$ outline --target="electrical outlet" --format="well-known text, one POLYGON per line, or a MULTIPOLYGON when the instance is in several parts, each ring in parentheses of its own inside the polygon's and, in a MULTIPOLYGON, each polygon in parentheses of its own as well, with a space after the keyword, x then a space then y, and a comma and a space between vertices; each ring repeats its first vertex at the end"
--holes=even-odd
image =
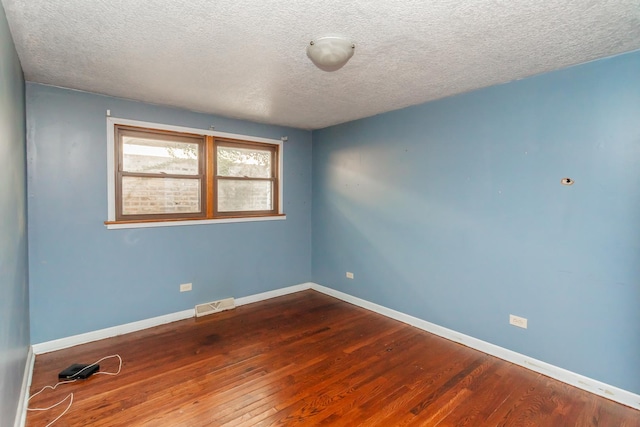
POLYGON ((527 329, 528 325, 528 320, 525 318, 513 315, 510 314, 509 319, 509 323, 512 325, 525 329, 527 329))
POLYGON ((180 292, 184 292, 191 291, 192 289, 192 283, 186 283, 184 284, 180 284, 180 292))
POLYGON ((346 272, 346 277, 349 279, 354 279, 354 274, 351 272, 346 272))

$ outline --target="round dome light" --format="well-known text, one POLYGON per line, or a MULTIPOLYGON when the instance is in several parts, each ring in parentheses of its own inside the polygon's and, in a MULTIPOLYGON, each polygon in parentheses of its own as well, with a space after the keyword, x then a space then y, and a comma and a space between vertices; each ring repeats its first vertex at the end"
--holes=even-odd
POLYGON ((316 66, 322 70, 330 72, 335 71, 343 67, 349 60, 353 56, 355 48, 355 44, 346 38, 339 36, 325 36, 311 41, 307 49, 307 55, 316 66))

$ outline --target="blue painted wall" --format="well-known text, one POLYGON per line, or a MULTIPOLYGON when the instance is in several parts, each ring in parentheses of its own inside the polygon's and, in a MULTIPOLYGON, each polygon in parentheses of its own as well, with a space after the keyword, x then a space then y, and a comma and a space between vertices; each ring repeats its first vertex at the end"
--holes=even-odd
POLYGON ((328 128, 313 133, 313 281, 640 394, 640 120, 640 51, 328 128), (527 331, 508 325, 509 313, 529 318, 527 331), (576 180, 572 187, 559 184, 564 176, 576 180), (355 273, 355 280, 345 279, 346 270, 355 273))
POLYGON ((3 7, 0 4, 0 425, 5 426, 13 425, 15 419, 29 345, 28 273, 27 248, 26 164, 25 109, 25 95, 23 74, 8 27, 3 7))
POLYGON ((30 257, 31 329, 32 343, 38 343, 192 308, 195 304, 232 296, 236 298, 309 281, 311 274, 311 132, 246 122, 81 92, 27 83, 27 109, 30 257), (220 131, 278 139, 285 134, 290 138, 284 147, 284 210, 288 218, 283 221, 220 224, 121 230, 107 230, 103 224, 107 217, 106 109, 116 117, 206 129, 213 125, 220 131), (193 282, 193 292, 178 293, 179 284, 193 282))

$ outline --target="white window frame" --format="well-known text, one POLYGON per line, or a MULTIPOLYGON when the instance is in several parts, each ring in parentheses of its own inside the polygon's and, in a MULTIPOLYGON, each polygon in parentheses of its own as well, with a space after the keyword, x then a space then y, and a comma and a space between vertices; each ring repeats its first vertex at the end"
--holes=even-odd
POLYGON ((287 218, 283 213, 284 200, 283 185, 283 141, 279 140, 259 137, 186 127, 161 124, 149 122, 112 117, 108 116, 106 121, 107 125, 107 185, 108 207, 106 229, 113 229, 142 228, 209 224, 283 220, 287 218), (278 216, 252 216, 237 218, 224 218, 165 221, 153 221, 116 223, 115 186, 115 125, 125 125, 144 128, 162 130, 232 139, 276 145, 278 146, 278 189, 279 193, 278 202, 278 216))

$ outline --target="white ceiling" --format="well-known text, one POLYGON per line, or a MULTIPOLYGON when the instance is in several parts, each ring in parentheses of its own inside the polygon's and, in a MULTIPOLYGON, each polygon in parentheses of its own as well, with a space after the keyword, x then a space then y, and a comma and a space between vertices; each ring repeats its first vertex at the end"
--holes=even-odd
POLYGON ((309 129, 316 129, 508 81, 623 52, 640 49, 640 0, 216 0, 2 0, 26 80, 249 120, 309 129), (306 56, 305 47, 312 38, 333 33, 348 35, 356 44, 355 55, 345 67, 333 74, 318 70, 306 56))

